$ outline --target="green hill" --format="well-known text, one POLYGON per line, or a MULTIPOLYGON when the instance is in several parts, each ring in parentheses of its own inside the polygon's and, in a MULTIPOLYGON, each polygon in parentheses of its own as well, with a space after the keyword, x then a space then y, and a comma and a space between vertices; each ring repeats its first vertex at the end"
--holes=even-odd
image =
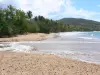
POLYGON ((86 25, 84 26, 89 25, 91 26, 92 25, 100 25, 100 22, 95 21, 91 20, 84 19, 80 18, 62 18, 64 19, 60 19, 59 21, 65 24, 74 25, 86 25))
POLYGON ((96 21, 90 20, 79 18, 64 18, 57 21, 60 22, 64 24, 69 25, 69 26, 75 28, 72 30, 81 31, 100 31, 100 22, 96 21))

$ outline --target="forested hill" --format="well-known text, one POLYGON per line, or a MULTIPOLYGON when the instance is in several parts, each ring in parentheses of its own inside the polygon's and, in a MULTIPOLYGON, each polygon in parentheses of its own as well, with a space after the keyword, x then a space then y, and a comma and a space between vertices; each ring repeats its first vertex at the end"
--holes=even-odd
POLYGON ((74 25, 82 25, 86 26, 91 25, 89 26, 96 25, 100 25, 100 22, 95 21, 91 20, 84 19, 80 18, 64 18, 59 20, 57 20, 65 24, 74 25))

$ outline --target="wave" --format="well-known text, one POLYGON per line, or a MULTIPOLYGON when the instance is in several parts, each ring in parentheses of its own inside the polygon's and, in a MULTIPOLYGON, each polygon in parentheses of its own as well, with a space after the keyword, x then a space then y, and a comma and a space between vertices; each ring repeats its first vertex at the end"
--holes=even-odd
POLYGON ((92 37, 80 37, 78 38, 85 39, 91 39, 89 40, 94 39, 100 40, 98 38, 92 37))
POLYGON ((100 39, 100 34, 99 36, 100 32, 100 31, 93 31, 91 32, 66 32, 58 33, 56 34, 60 37, 68 38, 68 37, 72 38, 76 38, 87 39, 100 39))
POLYGON ((53 54, 61 57, 70 58, 82 61, 92 63, 100 64, 100 60, 98 59, 98 60, 94 58, 98 58, 100 57, 100 53, 92 52, 91 53, 85 52, 72 51, 68 50, 67 51, 65 50, 41 50, 36 53, 42 53, 53 54))
POLYGON ((57 34, 62 37, 63 36, 76 36, 74 35, 78 36, 76 35, 82 35, 80 34, 85 32, 62 32, 57 34))
POLYGON ((1 44, 0 45, 0 51, 6 51, 19 52, 30 52, 34 47, 23 45, 22 45, 17 42, 18 43, 14 42, 9 42, 11 43, 7 43, 3 44, 5 43, 1 44))

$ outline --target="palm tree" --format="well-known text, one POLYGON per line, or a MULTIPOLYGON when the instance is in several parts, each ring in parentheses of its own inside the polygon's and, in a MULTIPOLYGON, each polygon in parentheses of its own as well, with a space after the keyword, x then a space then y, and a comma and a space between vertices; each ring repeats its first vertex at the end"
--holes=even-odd
POLYGON ((32 16, 33 16, 31 11, 28 11, 27 14, 29 19, 31 20, 32 16))

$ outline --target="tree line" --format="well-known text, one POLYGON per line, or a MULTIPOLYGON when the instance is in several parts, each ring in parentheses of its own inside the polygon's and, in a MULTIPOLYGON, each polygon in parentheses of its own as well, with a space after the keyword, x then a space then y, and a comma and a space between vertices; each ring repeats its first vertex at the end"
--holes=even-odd
POLYGON ((6 37, 10 36, 8 37, 13 36, 15 36, 19 34, 32 33, 44 33, 59 32, 74 31, 79 31, 90 30, 82 26, 77 26, 66 24, 64 24, 60 22, 45 18, 42 16, 37 16, 33 18, 32 18, 33 16, 31 11, 25 12, 22 10, 16 8, 11 5, 10 5, 6 8, 0 8, 0 37, 3 37, 8 36, 6 37))

